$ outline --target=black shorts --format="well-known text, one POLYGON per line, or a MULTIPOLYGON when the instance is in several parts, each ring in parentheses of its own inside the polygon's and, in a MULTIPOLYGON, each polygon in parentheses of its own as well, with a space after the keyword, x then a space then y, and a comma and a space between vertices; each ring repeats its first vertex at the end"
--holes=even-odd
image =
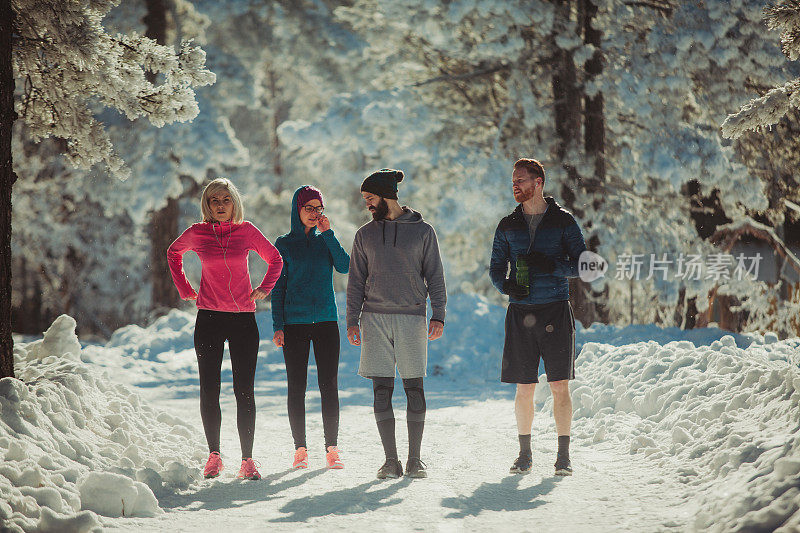
POLYGON ((510 304, 508 308, 505 325, 505 341, 502 364, 501 381, 507 383, 519 383, 523 384, 538 383, 539 358, 543 359, 548 382, 575 378, 575 323, 569 300, 538 305, 510 304))

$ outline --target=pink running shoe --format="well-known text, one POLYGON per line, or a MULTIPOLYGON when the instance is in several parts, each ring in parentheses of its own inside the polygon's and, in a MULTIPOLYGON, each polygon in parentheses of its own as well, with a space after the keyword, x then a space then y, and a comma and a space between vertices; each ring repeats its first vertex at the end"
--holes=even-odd
POLYGON ((298 447, 295 452, 292 468, 296 469, 308 467, 308 456, 307 451, 305 447, 298 447))
POLYGON ((223 464, 219 452, 211 452, 209 456, 203 472, 203 474, 206 479, 213 478, 219 476, 220 472, 223 468, 223 464))
POLYGON ((257 480, 261 479, 261 476, 257 469, 256 462, 251 458, 247 458, 242 460, 241 467, 237 477, 242 479, 257 480))
POLYGON ((342 469, 344 466, 339 456, 339 449, 335 446, 328 446, 327 448, 326 461, 328 469, 342 469))

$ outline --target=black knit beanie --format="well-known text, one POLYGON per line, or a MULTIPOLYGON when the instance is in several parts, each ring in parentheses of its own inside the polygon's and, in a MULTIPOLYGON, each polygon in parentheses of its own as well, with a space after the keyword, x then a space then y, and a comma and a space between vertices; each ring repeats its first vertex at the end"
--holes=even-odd
POLYGON ((384 198, 393 199, 397 200, 397 184, 402 181, 404 177, 404 173, 399 170, 384 168, 368 176, 362 183, 361 188, 361 192, 369 192, 384 198))

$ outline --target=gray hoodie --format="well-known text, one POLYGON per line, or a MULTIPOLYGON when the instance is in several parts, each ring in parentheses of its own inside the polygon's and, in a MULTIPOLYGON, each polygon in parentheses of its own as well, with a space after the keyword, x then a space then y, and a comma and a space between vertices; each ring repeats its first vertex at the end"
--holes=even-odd
POLYGON ((347 327, 358 326, 361 311, 388 314, 426 315, 426 302, 429 294, 433 313, 431 319, 445 322, 446 290, 442 264, 436 234, 432 226, 424 222, 421 214, 403 205, 403 214, 394 220, 371 221, 359 229, 355 236, 350 260, 346 318, 347 327))

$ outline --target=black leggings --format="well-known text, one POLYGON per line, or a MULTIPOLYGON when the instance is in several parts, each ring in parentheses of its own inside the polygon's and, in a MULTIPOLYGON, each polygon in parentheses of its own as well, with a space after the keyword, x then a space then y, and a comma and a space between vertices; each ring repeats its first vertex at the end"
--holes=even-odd
POLYGON ((259 343, 259 332, 253 312, 234 313, 199 309, 197 316, 194 334, 194 341, 199 371, 201 416, 210 452, 220 452, 220 437, 221 413, 219 404, 221 367, 223 358, 224 342, 228 341, 233 377, 233 384, 237 405, 237 425, 243 459, 252 457, 255 421, 254 381, 259 343))
POLYGON ((339 422, 338 371, 340 348, 340 336, 337 322, 329 321, 312 324, 288 324, 284 326, 284 345, 283 350, 287 376, 287 410, 295 448, 306 447, 305 408, 305 399, 310 348, 312 341, 317 371, 318 386, 321 396, 321 405, 326 451, 328 446, 336 446, 339 422))

